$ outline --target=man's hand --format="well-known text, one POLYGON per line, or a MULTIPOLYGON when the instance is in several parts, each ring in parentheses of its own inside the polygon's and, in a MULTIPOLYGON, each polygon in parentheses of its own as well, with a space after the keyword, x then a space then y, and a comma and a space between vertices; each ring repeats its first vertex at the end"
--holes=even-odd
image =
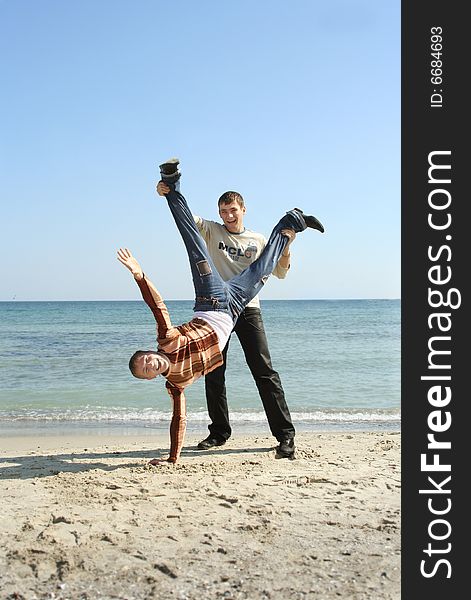
POLYGON ((165 464, 175 464, 176 461, 169 458, 165 459, 153 459, 148 462, 149 465, 155 466, 159 466, 165 464))
POLYGON ((117 253, 117 258, 124 266, 130 270, 134 277, 138 280, 142 279, 143 275, 143 272, 138 262, 127 248, 120 248, 117 253))
POLYGON ((156 189, 157 193, 161 196, 164 196, 170 192, 170 190, 169 186, 162 181, 159 181, 156 187, 156 189))
POLYGON ((296 233, 294 230, 290 229, 283 229, 280 233, 288 238, 288 242, 283 252, 283 255, 287 256, 289 253, 289 247, 296 237, 296 233))

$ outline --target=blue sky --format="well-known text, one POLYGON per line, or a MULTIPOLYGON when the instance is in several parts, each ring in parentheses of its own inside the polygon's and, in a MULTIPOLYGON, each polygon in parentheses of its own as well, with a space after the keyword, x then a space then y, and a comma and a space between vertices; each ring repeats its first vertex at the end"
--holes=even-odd
POLYGON ((260 296, 264 298, 400 298, 400 1, 362 0, 271 0, 222 2, 214 0, 164 2, 145 0, 0 0, 0 70, 3 91, 0 97, 1 261, 0 300, 100 300, 139 299, 137 287, 115 256, 117 247, 129 246, 166 299, 188 299, 193 293, 186 256, 164 200, 154 193, 159 163, 171 156, 181 157, 182 189, 194 213, 217 221, 217 197, 229 188, 241 192, 247 202, 246 227, 268 234, 282 213, 296 206, 317 216, 327 228, 324 235, 311 231, 298 236, 292 248, 292 270, 283 282, 272 277, 260 296))

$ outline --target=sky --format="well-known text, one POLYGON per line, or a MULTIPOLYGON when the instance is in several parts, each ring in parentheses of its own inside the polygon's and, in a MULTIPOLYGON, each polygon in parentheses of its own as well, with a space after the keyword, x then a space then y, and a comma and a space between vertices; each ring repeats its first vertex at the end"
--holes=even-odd
POLYGON ((311 230, 298 235, 292 246, 292 267, 285 281, 271 277, 261 294, 262 299, 400 298, 400 0, 239 0, 234 2, 179 0, 0 0, 0 209, 0 300, 138 300, 140 294, 128 271, 116 260, 117 247, 128 247, 166 299, 192 299, 193 289, 186 254, 164 199, 155 194, 159 164, 170 157, 180 157, 182 174, 181 187, 193 213, 217 221, 217 199, 225 190, 238 190, 247 202, 246 227, 267 235, 285 211, 298 207, 318 217, 327 229, 325 235, 311 230))

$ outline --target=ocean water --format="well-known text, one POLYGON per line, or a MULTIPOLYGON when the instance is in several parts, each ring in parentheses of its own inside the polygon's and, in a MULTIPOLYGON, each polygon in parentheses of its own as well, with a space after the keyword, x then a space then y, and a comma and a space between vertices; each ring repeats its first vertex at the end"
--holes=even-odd
MULTIPOLYGON (((146 429, 167 429, 171 415, 170 400, 161 377, 153 381, 139 381, 132 377, 127 366, 129 358, 137 348, 155 348, 155 322, 146 305, 140 301, 98 302, 0 302, 0 433, 6 436, 10 433, 47 431, 52 433, 66 429, 89 431, 115 427, 126 433, 146 429)), ((279 371, 294 423, 297 429, 339 429, 398 428, 400 421, 400 300, 319 300, 265 301, 261 305, 274 367, 279 371)), ((227 374, 228 399, 234 431, 243 429, 268 430, 260 399, 237 339, 233 334, 230 343, 227 374)), ((188 429, 205 432, 208 421, 203 379, 187 389, 188 429)), ((173 324, 179 324, 191 319, 193 302, 188 301, 169 301, 168 306, 173 324)))

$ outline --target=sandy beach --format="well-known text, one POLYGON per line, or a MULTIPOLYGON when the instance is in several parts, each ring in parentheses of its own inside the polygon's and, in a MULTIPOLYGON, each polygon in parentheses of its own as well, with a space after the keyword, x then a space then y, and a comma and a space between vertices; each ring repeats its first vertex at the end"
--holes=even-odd
POLYGON ((0 598, 12 600, 53 599, 70 600, 175 598, 181 600, 222 599, 347 599, 398 600, 400 596, 400 432, 298 433, 296 460, 275 459, 274 438, 255 434, 233 437, 226 445, 209 452, 195 450, 201 436, 188 435, 180 463, 151 467, 147 462, 168 452, 168 437, 71 436, 66 437, 4 437, 0 457, 0 598))

